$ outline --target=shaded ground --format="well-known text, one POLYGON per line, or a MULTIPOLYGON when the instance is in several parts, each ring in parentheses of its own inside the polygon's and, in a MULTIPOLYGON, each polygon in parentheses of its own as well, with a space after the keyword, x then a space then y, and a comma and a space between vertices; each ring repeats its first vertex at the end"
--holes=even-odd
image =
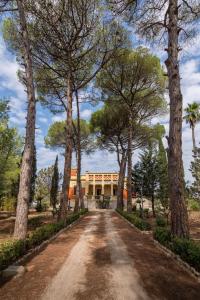
POLYGON ((160 300, 165 299, 173 300, 192 299, 199 299, 200 291, 200 284, 191 276, 179 266, 175 260, 168 257, 158 249, 148 235, 140 233, 129 225, 114 212, 108 211, 102 211, 100 212, 92 212, 87 215, 76 225, 63 233, 43 250, 43 251, 26 264, 27 272, 21 277, 13 279, 2 286, 0 293, 0 299, 29 300, 37 299, 42 300, 71 300, 75 299, 80 300, 86 300, 104 299, 113 300, 156 299, 160 300))
MULTIPOLYGON (((14 231, 15 215, 12 213, 2 213, 1 211, 0 216, 0 244, 11 239, 12 239, 13 231, 14 231)), ((35 212, 31 212, 29 213, 28 232, 30 232, 41 226, 45 224, 54 222, 51 212, 39 213, 35 212)))
MULTIPOLYGON (((4 242, 5 241, 12 239, 14 228, 15 217, 14 213, 4 212, 0 212, 0 244, 4 242)), ((32 210, 29 214, 29 220, 34 218, 38 219, 38 217, 40 217, 38 221, 34 222, 34 220, 30 222, 31 221, 29 221, 28 230, 30 232, 34 230, 36 228, 48 223, 51 223, 55 221, 52 217, 52 213, 50 212, 46 212, 40 213, 33 211, 32 210)), ((195 240, 200 242, 200 212, 196 211, 190 211, 189 214, 190 231, 191 237, 195 240)), ((148 218, 147 217, 147 222, 151 224, 152 228, 155 228, 156 222, 155 218, 153 218, 150 214, 148 218)))
POLYGON ((190 229, 191 237, 195 240, 200 242, 200 212, 198 211, 194 212, 196 211, 190 211, 189 213, 190 229))

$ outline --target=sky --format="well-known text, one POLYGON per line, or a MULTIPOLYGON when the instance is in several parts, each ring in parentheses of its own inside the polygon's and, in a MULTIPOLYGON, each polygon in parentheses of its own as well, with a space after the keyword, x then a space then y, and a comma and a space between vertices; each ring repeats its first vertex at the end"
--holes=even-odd
MULTIPOLYGON (((26 94, 22 85, 18 80, 17 73, 19 66, 15 57, 7 49, 1 37, 0 38, 0 98, 4 97, 10 99, 10 125, 19 129, 19 134, 24 135, 25 131, 26 113, 27 100, 26 94)), ((181 74, 181 84, 183 96, 183 102, 184 108, 190 103, 194 101, 200 102, 200 36, 189 45, 185 46, 181 56, 180 68, 181 74)), ((45 147, 44 138, 46 135, 49 127, 53 122, 65 119, 65 114, 54 115, 46 108, 37 103, 36 134, 37 162, 37 170, 47 167, 53 164, 58 153, 59 155, 59 166, 61 173, 63 170, 63 157, 61 152, 45 147)), ((116 159, 116 154, 103 151, 98 151, 88 156, 84 155, 82 163, 82 174, 86 171, 92 171, 105 172, 118 171, 118 165, 116 159)), ((192 147, 191 130, 188 124, 183 123, 183 158, 186 180, 193 181, 189 170, 192 157, 192 147)), ((97 108, 88 104, 81 104, 81 118, 89 120, 91 115, 97 108)), ((166 135, 168 135, 169 123, 169 114, 161 118, 156 118, 152 120, 152 124, 161 123, 166 127, 166 135)), ((164 53, 163 49, 152 49, 160 58, 163 62, 164 53)), ((200 141, 200 122, 196 127, 196 138, 198 144, 200 141)), ((138 150, 133 156, 134 164, 138 158, 138 150)), ((75 162, 73 158, 72 167, 75 167, 75 162)), ((165 146, 167 147, 166 139, 163 139, 165 146)), ((74 110, 74 116, 76 113, 75 108, 74 110)))

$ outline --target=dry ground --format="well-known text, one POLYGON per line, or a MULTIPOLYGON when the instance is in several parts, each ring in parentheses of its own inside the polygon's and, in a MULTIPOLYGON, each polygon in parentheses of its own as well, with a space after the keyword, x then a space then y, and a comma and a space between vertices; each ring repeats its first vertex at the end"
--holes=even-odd
MULTIPOLYGON (((12 239, 12 237, 14 229, 15 217, 14 213, 6 213, 0 212, 0 244, 11 239, 12 239)), ((53 217, 52 219, 52 214, 51 212, 39 213, 32 211, 29 214, 29 220, 32 219, 36 218, 41 217, 41 220, 38 222, 34 224, 33 222, 28 224, 28 231, 30 232, 34 230, 36 229, 34 228, 41 226, 45 224, 54 222, 53 217)))
POLYGON ((175 260, 168 257, 155 246, 151 238, 147 235, 139 232, 133 228, 114 212, 108 211, 103 211, 99 212, 92 212, 87 215, 75 226, 61 234, 52 242, 39 254, 33 258, 25 265, 27 272, 21 277, 13 279, 2 286, 0 292, 0 299, 5 300, 33 300, 37 299, 42 300, 101 300, 105 299, 112 300, 156 299, 160 300, 164 299, 175 300, 199 299, 200 291, 200 284, 190 275, 179 266, 175 260))

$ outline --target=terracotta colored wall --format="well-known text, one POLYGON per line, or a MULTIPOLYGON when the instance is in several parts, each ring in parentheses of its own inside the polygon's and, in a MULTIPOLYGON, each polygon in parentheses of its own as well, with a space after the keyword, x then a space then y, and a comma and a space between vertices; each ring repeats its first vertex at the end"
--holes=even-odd
POLYGON ((125 188, 123 191, 123 198, 127 200, 127 190, 125 188))
POLYGON ((71 187, 69 189, 69 197, 71 200, 74 194, 74 189, 75 188, 71 187))
POLYGON ((77 169, 71 169, 71 176, 77 176, 77 169))
MULTIPOLYGON (((69 190, 69 198, 72 199, 76 196, 74 193, 74 187, 70 187, 69 190)), ((82 195, 85 195, 85 188, 82 188, 82 195)))

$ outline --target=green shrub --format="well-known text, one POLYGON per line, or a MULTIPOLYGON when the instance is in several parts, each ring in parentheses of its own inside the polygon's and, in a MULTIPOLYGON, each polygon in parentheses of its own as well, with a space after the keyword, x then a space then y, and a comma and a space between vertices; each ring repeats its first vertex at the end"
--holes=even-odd
POLYGON ((48 207, 48 204, 44 202, 42 203, 38 202, 35 208, 37 212, 43 212, 47 211, 48 207))
POLYGON ((43 210, 42 204, 38 202, 35 208, 37 212, 42 212, 43 210))
POLYGON ((27 249, 29 249, 40 244, 44 241, 48 239, 61 229, 64 227, 64 222, 58 222, 60 223, 52 224, 47 224, 41 227, 36 229, 26 240, 26 245, 27 249))
POLYGON ((180 256, 183 260, 187 262, 197 270, 200 271, 200 245, 195 242, 195 241, 187 239, 175 238, 173 238, 171 246, 171 250, 180 256))
POLYGON ((124 217, 130 222, 134 225, 141 230, 150 230, 151 228, 150 224, 144 220, 140 218, 139 217, 138 215, 133 213, 129 213, 122 211, 118 209, 116 211, 122 215, 124 217))
POLYGON ((195 242, 195 241, 187 239, 179 238, 172 238, 170 232, 167 228, 161 227, 157 227, 155 231, 154 232, 154 238, 158 241, 163 245, 165 246, 181 257, 181 259, 185 261, 193 267, 198 271, 200 271, 200 245, 195 242))
POLYGON ((0 271, 4 269, 19 258, 19 257, 23 255, 30 249, 36 246, 41 244, 43 241, 47 240, 58 232, 63 228, 72 223, 80 217, 80 215, 84 214, 89 210, 85 209, 77 213, 70 215, 66 218, 66 221, 61 221, 57 223, 48 224, 41 226, 43 227, 38 228, 33 232, 24 240, 14 240, 9 242, 3 243, 0 247, 0 271))
POLYGON ((28 220, 28 224, 29 228, 34 228, 38 227, 42 225, 44 216, 35 216, 37 217, 32 217, 32 218, 28 220))
POLYGON ((168 246, 171 241, 171 235, 170 230, 166 229, 168 228, 161 227, 157 227, 153 233, 153 235, 154 239, 158 241, 162 244, 166 246, 168 246))
POLYGON ((88 208, 83 208, 85 209, 81 209, 79 213, 81 214, 79 215, 82 215, 88 212, 88 208))
POLYGON ((25 245, 25 241, 21 240, 15 240, 7 242, 6 242, 1 245, 0 248, 0 271, 4 269, 10 264, 13 262, 19 257, 25 253, 26 249, 25 245))
POLYGON ((135 212, 137 211, 137 207, 135 203, 132 207, 132 211, 135 212))
POLYGON ((164 227, 168 224, 167 223, 164 217, 160 216, 157 216, 156 219, 156 225, 159 227, 164 227))
POLYGON ((4 197, 2 200, 1 206, 2 210, 6 211, 13 212, 15 211, 16 203, 17 201, 15 197, 4 197))
POLYGON ((144 215, 147 219, 149 216, 149 208, 146 208, 144 209, 143 210, 144 215))
POLYGON ((199 211, 200 209, 200 203, 198 201, 191 199, 189 202, 189 209, 193 211, 199 211))

